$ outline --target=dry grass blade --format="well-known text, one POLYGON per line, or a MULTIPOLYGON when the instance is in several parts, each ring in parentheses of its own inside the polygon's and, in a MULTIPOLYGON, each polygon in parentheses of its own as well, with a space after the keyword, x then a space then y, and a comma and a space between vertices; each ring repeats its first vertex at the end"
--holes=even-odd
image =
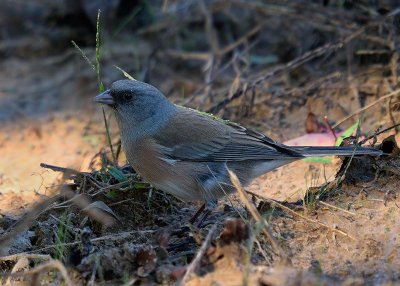
POLYGON ((13 225, 9 227, 5 233, 0 237, 0 255, 3 255, 7 251, 8 247, 12 241, 14 239, 21 233, 26 230, 34 224, 37 217, 60 198, 60 194, 55 196, 38 203, 33 206, 31 210, 26 213, 22 218, 13 225))
POLYGON ((270 241, 272 246, 277 254, 279 255, 283 264, 290 264, 290 260, 288 256, 285 252, 281 247, 274 237, 270 228, 267 222, 260 214, 256 208, 251 202, 248 197, 235 173, 234 173, 228 169, 231 181, 237 190, 241 200, 245 205, 248 209, 253 217, 258 223, 262 223, 264 227, 263 231, 270 241))
POLYGON ((66 285, 71 286, 75 285, 74 284, 69 277, 68 274, 67 270, 63 264, 58 260, 53 260, 53 259, 45 263, 41 264, 30 270, 26 271, 13 273, 8 276, 11 278, 22 277, 26 276, 30 276, 39 274, 46 270, 55 269, 59 271, 62 276, 64 280, 66 285))
POLYGON ((259 32, 265 23, 263 23, 256 26, 249 31, 244 35, 239 38, 239 39, 225 47, 220 50, 218 55, 221 57, 222 56, 230 52, 240 45, 245 43, 248 39, 254 35, 259 32))
POLYGON ((334 125, 333 128, 335 128, 342 124, 344 122, 348 120, 366 110, 370 108, 378 103, 383 100, 390 98, 399 94, 400 93, 400 89, 398 89, 386 95, 381 97, 375 101, 369 104, 353 113, 346 117, 341 120, 334 125))
POLYGON ((86 208, 92 204, 89 198, 85 197, 85 195, 81 194, 77 194, 70 189, 69 186, 64 185, 61 190, 61 194, 68 199, 80 209, 85 211, 91 218, 106 226, 114 225, 115 221, 115 215, 112 215, 109 211, 105 212, 103 206, 103 209, 95 208, 86 208))
MULTIPOLYGON (((80 241, 74 241, 76 242, 62 243, 54 244, 38 249, 32 250, 28 252, 19 253, 11 255, 5 256, 0 256, 0 261, 5 261, 16 260, 22 257, 27 256, 32 259, 44 259, 48 257, 47 255, 33 254, 31 253, 36 252, 40 252, 61 246, 75 246, 80 244, 80 241)), ((131 231, 112 234, 90 239, 90 242, 93 243, 105 241, 116 241, 123 240, 129 237, 142 235, 143 236, 156 233, 159 230, 145 230, 141 231, 131 231)))
MULTIPOLYGON (((319 204, 326 206, 333 209, 338 210, 350 215, 358 215, 358 213, 351 212, 342 208, 332 205, 322 201, 318 201, 319 204)), ((362 213, 361 215, 363 215, 362 213)))
POLYGON ((324 227, 332 231, 354 240, 356 240, 356 238, 352 236, 341 230, 334 228, 330 227, 330 226, 316 220, 311 219, 298 213, 274 200, 260 196, 251 192, 247 193, 253 194, 265 200, 269 201, 272 205, 276 205, 277 206, 281 209, 293 215, 301 218, 313 224, 316 224, 324 227))
POLYGON ((40 167, 52 170, 52 171, 65 173, 64 177, 69 177, 69 175, 76 175, 80 173, 80 172, 74 169, 61 167, 53 165, 42 163, 40 163, 40 167))
POLYGON ((180 285, 185 285, 185 283, 189 281, 191 275, 195 270, 199 263, 200 263, 201 259, 208 248, 209 245, 217 229, 217 224, 214 224, 211 228, 206 237, 202 245, 196 255, 196 256, 187 268, 186 272, 180 283, 180 285))
POLYGON ((137 81, 136 80, 136 79, 127 72, 118 66, 116 65, 114 65, 115 68, 122 72, 125 77, 131 80, 137 81))
MULTIPOLYGON (((29 260, 25 257, 21 257, 21 258, 17 260, 17 261, 13 267, 10 274, 13 274, 18 272, 29 266, 29 260)), ((10 278, 9 276, 4 284, 5 286, 9 286, 13 284, 11 280, 11 276, 10 278)))
POLYGON ((46 260, 51 259, 51 256, 50 256, 46 254, 34 254, 22 253, 18 253, 20 254, 15 254, 7 256, 4 256, 0 257, 0 261, 12 261, 17 260, 21 258, 38 259, 46 260))
MULTIPOLYGON (((29 259, 34 259, 49 260, 52 258, 48 255, 38 255, 32 254, 34 255, 24 254, 26 255, 22 255, 14 256, 12 260, 17 260, 11 271, 11 275, 20 271, 21 271, 26 268, 29 267, 30 261, 29 263, 29 259)), ((9 286, 9 285, 13 285, 12 281, 12 277, 9 276, 6 281, 4 285, 9 286)), ((0 262, 1 260, 6 261, 10 259, 6 259, 0 258, 0 262)))

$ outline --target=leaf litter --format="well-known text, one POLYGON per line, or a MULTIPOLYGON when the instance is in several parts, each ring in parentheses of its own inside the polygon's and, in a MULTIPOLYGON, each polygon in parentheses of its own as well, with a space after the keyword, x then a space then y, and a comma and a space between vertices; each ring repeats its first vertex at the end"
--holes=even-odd
MULTIPOLYGON (((2 257, 3 267, 7 261, 21 261, 33 254, 49 255, 62 261, 68 268, 76 269, 83 280, 98 279, 109 281, 129 279, 141 284, 156 283, 172 283, 183 279, 185 285, 210 285, 217 281, 224 281, 224 285, 255 284, 283 285, 281 283, 320 283, 330 285, 338 282, 337 278, 324 273, 320 266, 317 270, 310 264, 310 271, 304 272, 292 267, 297 259, 295 251, 303 242, 293 247, 294 241, 301 241, 301 231, 295 232, 300 225, 310 233, 315 233, 314 244, 325 235, 337 245, 350 238, 360 247, 358 235, 350 230, 339 230, 344 226, 327 225, 320 223, 327 204, 315 205, 311 209, 301 201, 292 203, 281 203, 253 194, 252 202, 247 201, 243 210, 240 200, 232 203, 227 201, 204 222, 205 228, 199 229, 188 223, 197 205, 184 203, 149 186, 134 188, 141 183, 140 177, 128 166, 122 167, 107 165, 91 173, 43 164, 47 168, 64 173, 64 179, 69 182, 61 187, 57 199, 40 207, 36 215, 28 219, 25 227, 13 236, 17 243, 9 245, 9 256, 2 257), (282 253, 271 247, 269 235, 262 235, 262 228, 272 223, 270 233, 290 256, 281 261, 282 253), (286 278, 280 277, 285 269, 291 274, 286 278), (263 266, 266 261, 273 262, 274 267, 263 266), (21 242, 22 237, 29 237, 27 245, 21 242), (268 222, 261 223, 259 216, 268 218, 268 222), (306 210, 308 217, 301 215, 306 210)), ((352 159, 350 163, 344 160, 335 180, 325 187, 321 187, 312 194, 316 201, 327 202, 343 197, 337 192, 355 184, 368 184, 375 180, 380 184, 399 173, 389 171, 398 168, 398 155, 392 155, 388 158, 374 160, 370 158, 352 159), (365 170, 369 165, 374 169, 370 177, 365 170), (360 176, 360 163, 365 174, 360 176), (352 178, 357 177, 356 183, 352 178)), ((346 210, 350 210, 357 217, 361 216, 359 208, 349 206, 342 209, 338 207, 328 211, 335 211, 335 215, 349 219, 346 210)), ((379 146, 392 154, 398 154, 398 147, 390 136, 379 146)), ((382 254, 384 244, 370 244, 374 240, 370 240, 368 247, 361 248, 369 252, 376 248, 370 255, 382 254)), ((388 191, 382 204, 386 207, 397 201, 396 193, 388 191)))

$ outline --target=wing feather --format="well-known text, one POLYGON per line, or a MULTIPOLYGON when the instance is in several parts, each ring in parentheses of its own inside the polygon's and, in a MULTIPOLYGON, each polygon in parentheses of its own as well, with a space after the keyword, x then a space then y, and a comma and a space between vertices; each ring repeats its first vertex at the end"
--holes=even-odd
POLYGON ((156 141, 171 159, 185 161, 210 162, 230 162, 235 161, 258 160, 300 158, 303 156, 290 147, 278 143, 261 133, 247 129, 239 125, 219 119, 209 115, 189 109, 183 108, 168 122, 161 135, 154 136, 156 141))

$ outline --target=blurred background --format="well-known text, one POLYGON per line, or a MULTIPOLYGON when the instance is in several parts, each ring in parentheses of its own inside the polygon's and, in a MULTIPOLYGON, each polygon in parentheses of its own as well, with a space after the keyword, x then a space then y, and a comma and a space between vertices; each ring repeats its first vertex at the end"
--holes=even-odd
MULTIPOLYGON (((155 85, 176 103, 215 113, 283 141, 294 139, 291 143, 314 145, 335 143, 328 127, 340 123, 336 131, 344 130, 356 122, 359 110, 398 88, 399 34, 400 22, 398 1, 380 0, 351 1, 347 0, 283 1, 205 0, 196 1, 96 0, 1 0, 0 8, 0 210, 13 212, 22 209, 38 196, 51 194, 49 187, 56 182, 57 174, 40 168, 40 162, 88 171, 93 157, 100 151, 108 152, 101 109, 91 101, 100 89, 96 72, 88 62, 96 63, 96 27, 98 11, 100 9, 100 79, 107 88, 114 81, 125 77, 120 68, 135 78, 155 85), (300 143, 295 139, 313 133, 320 134, 316 137, 308 136, 300 143), (347 120, 342 120, 353 113, 357 115, 347 120)), ((380 126, 389 126, 397 122, 399 106, 397 97, 390 97, 362 113, 362 132, 369 135, 380 126)), ((115 144, 118 140, 118 132, 111 118, 111 133, 115 144)), ((299 176, 304 180, 304 171, 300 170, 299 176)))

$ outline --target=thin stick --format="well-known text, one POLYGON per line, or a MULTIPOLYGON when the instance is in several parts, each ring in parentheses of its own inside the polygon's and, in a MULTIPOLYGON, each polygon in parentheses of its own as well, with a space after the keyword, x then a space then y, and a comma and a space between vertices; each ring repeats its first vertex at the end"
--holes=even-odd
POLYGON ((337 206, 332 205, 322 201, 318 201, 318 203, 328 207, 331 208, 338 210, 339 210, 348 214, 353 215, 358 215, 358 213, 351 212, 342 208, 337 207, 337 206))
POLYGON ((311 219, 298 213, 287 207, 272 199, 266 198, 256 194, 252 192, 247 192, 268 201, 276 205, 283 210, 284 210, 293 215, 301 218, 313 224, 317 224, 326 228, 332 231, 340 234, 347 237, 353 239, 351 240, 355 240, 357 239, 350 235, 345 232, 338 229, 333 228, 323 223, 316 220, 311 219))
POLYGON ((79 174, 80 172, 76 170, 70 168, 66 168, 53 165, 46 164, 44 163, 40 163, 40 167, 44 168, 49 169, 56 172, 60 172, 74 174, 79 174))
MULTIPOLYGON (((27 256, 33 259, 45 258, 45 256, 41 257, 43 256, 39 254, 33 254, 34 252, 38 252, 57 247, 62 246, 74 246, 79 244, 82 242, 69 242, 71 243, 66 243, 49 245, 45 247, 27 252, 24 252, 11 255, 7 256, 0 256, 0 261, 5 261, 14 260, 20 257, 27 256)), ((108 240, 119 240, 124 239, 132 235, 142 235, 155 233, 159 230, 143 230, 141 231, 135 231, 123 232, 91 239, 90 238, 90 242, 94 243, 96 242, 108 240)))
POLYGON ((398 89, 386 95, 381 97, 377 100, 369 104, 350 115, 341 120, 332 127, 335 128, 337 127, 344 122, 353 117, 370 108, 375 105, 381 101, 391 97, 395 96, 400 93, 400 89, 398 89))
POLYGON ((332 231, 340 234, 347 237, 353 239, 351 240, 355 240, 357 239, 350 235, 345 232, 338 229, 333 228, 323 223, 316 220, 311 219, 304 216, 279 203, 275 201, 272 200, 270 201, 277 205, 282 209, 288 212, 305 220, 311 223, 320 225, 332 231))
POLYGON ((396 128, 400 126, 400 122, 399 124, 393 125, 387 128, 380 131, 378 131, 374 134, 366 138, 361 141, 360 140, 360 145, 362 145, 368 141, 368 140, 372 139, 377 136, 381 134, 391 130, 392 129, 396 128))
MULTIPOLYGON (((130 181, 128 180, 129 181, 124 181, 116 184, 105 186, 107 187, 102 187, 97 190, 98 191, 90 195, 93 197, 101 193, 112 189, 116 189, 129 185, 130 181)), ((136 181, 132 181, 133 183, 137 183, 136 181)))
POLYGON ((238 39, 238 40, 228 45, 220 50, 218 55, 219 57, 223 56, 228 53, 235 49, 238 46, 244 43, 251 37, 255 34, 258 33, 265 24, 265 22, 262 23, 256 26, 249 31, 238 39))
POLYGON ((188 280, 189 282, 189 279, 191 275, 195 270, 204 254, 208 248, 209 245, 217 229, 217 223, 215 223, 211 228, 206 237, 202 245, 196 255, 196 256, 187 268, 186 272, 179 285, 185 285, 188 280))
POLYGON ((288 256, 281 247, 274 237, 268 223, 260 214, 255 207, 251 202, 247 196, 240 182, 235 173, 234 173, 228 169, 229 176, 233 184, 237 190, 240 198, 245 205, 249 210, 254 219, 259 223, 262 223, 263 227, 263 233, 267 236, 271 243, 271 244, 275 251, 280 257, 283 263, 290 263, 290 260, 288 256))

